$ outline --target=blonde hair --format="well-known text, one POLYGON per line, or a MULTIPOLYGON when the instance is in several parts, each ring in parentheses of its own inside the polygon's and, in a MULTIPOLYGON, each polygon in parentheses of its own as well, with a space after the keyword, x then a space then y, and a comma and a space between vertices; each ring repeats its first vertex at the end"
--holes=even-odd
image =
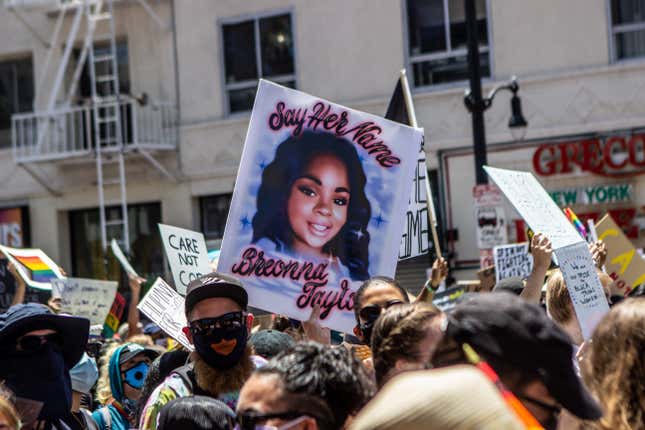
POLYGON ((13 405, 8 399, 4 397, 0 397, 0 415, 4 416, 7 419, 9 427, 12 429, 19 430, 22 425, 18 413, 13 405))
POLYGON ((115 352, 122 344, 116 342, 108 347, 100 359, 100 375, 97 383, 96 396, 96 400, 102 405, 106 405, 108 401, 112 398, 112 394, 110 386, 109 365, 110 359, 115 352))
MULTIPOLYGON (((554 321, 561 324, 569 322, 575 316, 573 306, 562 272, 558 269, 551 274, 548 279, 546 289, 546 303, 549 314, 554 321)), ((610 296, 609 287, 612 281, 611 277, 605 273, 598 270, 597 272, 606 296, 610 296)))
POLYGON ((584 360, 581 370, 584 381, 590 390, 604 407, 604 415, 598 422, 588 423, 589 428, 602 430, 619 429, 639 430, 645 428, 645 365, 641 356, 645 348, 645 297, 625 300, 611 309, 595 329, 588 355, 584 360))

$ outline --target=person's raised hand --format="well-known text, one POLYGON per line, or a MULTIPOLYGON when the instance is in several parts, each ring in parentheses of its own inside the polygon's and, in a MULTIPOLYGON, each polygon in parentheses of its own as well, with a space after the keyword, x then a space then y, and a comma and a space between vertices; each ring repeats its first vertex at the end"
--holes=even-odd
POLYGON ((605 243, 601 240, 597 240, 597 241, 589 245, 589 250, 595 263, 597 268, 601 268, 604 266, 607 255, 607 247, 605 243))
POLYGON ((131 292, 134 296, 138 297, 141 290, 141 285, 144 281, 145 283, 145 278, 128 274, 129 283, 129 287, 131 292))
POLYGON ((436 290, 440 285, 448 276, 448 262, 442 257, 434 260, 431 271, 431 275, 430 284, 431 288, 436 290))
POLYGON ((321 326, 320 321, 321 308, 319 304, 316 304, 313 308, 308 320, 302 322, 302 326, 307 339, 316 342, 327 345, 331 345, 331 330, 321 326))
POLYGON ((534 235, 531 244, 531 253, 533 257, 534 267, 546 271, 549 267, 551 263, 551 259, 553 251, 550 239, 544 235, 540 233, 534 235))

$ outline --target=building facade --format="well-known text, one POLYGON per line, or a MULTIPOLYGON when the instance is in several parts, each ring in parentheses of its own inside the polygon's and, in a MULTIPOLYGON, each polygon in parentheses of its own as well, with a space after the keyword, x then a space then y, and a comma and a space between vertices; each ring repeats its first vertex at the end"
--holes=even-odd
MULTIPOLYGON (((145 154, 134 151, 125 160, 131 248, 136 266, 144 273, 163 273, 163 257, 156 224, 160 222, 203 231, 211 247, 217 247, 222 236, 258 78, 268 79, 351 107, 383 115, 401 68, 407 68, 419 124, 425 128, 427 157, 446 250, 451 253, 457 277, 469 277, 478 260, 472 192, 475 180, 470 117, 462 101, 467 82, 465 19, 462 0, 370 0, 311 2, 300 0, 193 1, 160 0, 114 2, 120 92, 149 102, 131 109, 173 107, 177 136, 167 148, 145 154)), ((638 246, 643 246, 645 187, 640 175, 645 169, 645 106, 641 102, 645 93, 645 3, 635 0, 542 0, 477 0, 477 10, 484 91, 517 75, 524 112, 529 124, 524 140, 514 141, 507 126, 510 113, 507 94, 500 93, 485 115, 489 165, 533 171, 556 199, 580 214, 600 216, 611 209, 638 246)), ((45 74, 48 42, 55 30, 59 7, 31 8, 28 1, 13 1, 0 11, 0 238, 4 243, 41 248, 70 273, 79 276, 101 276, 117 268, 112 262, 105 266, 99 238, 96 165, 91 157, 65 157, 43 161, 17 160, 12 143, 12 115, 45 108, 54 80, 53 73, 45 74)), ((108 220, 121 217, 118 186, 105 185, 108 220)), ((523 228, 511 208, 507 209, 510 237, 521 241, 523 228)), ((51 63, 59 62, 65 48, 61 42, 52 50, 51 63)), ((87 96, 82 76, 73 96, 79 101, 87 96)), ((73 25, 72 15, 64 20, 63 33, 73 25)), ((83 43, 80 35, 74 42, 77 53, 83 43)), ((73 120, 68 128, 80 127, 73 120)), ((427 258, 418 267, 428 266, 427 258)))

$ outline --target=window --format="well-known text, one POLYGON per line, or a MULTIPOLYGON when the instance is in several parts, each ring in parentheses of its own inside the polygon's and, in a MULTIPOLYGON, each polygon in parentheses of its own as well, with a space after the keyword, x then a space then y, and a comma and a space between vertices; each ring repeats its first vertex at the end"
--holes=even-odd
MULTIPOLYGON (((129 72, 129 61, 128 46, 126 41, 117 41, 116 46, 117 69, 119 81, 119 93, 123 95, 131 95, 131 90, 129 72)), ((90 98, 92 94, 90 73, 89 66, 89 54, 88 54, 79 83, 79 94, 81 98, 90 98)), ((110 53, 109 45, 104 43, 100 44, 96 43, 94 47, 94 56, 103 56, 110 53)), ((111 67, 108 62, 99 62, 96 66, 96 72, 97 76, 105 75, 109 74, 111 67)), ((100 95, 109 89, 106 84, 99 84, 96 89, 100 95)), ((80 53, 80 49, 74 51, 75 60, 78 60, 80 53)))
MULTIPOLYGON (((464 0, 406 0, 407 10, 408 38, 407 45, 410 67, 412 71, 414 86, 419 87, 464 80, 468 79, 467 48, 467 41, 464 0)), ((476 12, 478 24, 481 73, 484 78, 490 76, 486 0, 476 0, 476 12)))
POLYGON ((209 196, 200 198, 201 225, 201 229, 207 240, 215 240, 223 238, 226 223, 232 197, 232 194, 219 195, 209 196))
POLYGON ((231 22, 222 24, 222 30, 225 82, 226 104, 229 113, 247 111, 252 108, 259 78, 265 78, 292 88, 296 87, 294 52, 294 44, 292 36, 291 14, 281 14, 256 18, 248 20, 231 22))
POLYGON ((611 0, 611 32, 613 51, 613 61, 645 56, 645 0, 611 0))
MULTIPOLYGON (((121 275, 121 269, 119 263, 110 251, 104 254, 101 243, 99 212, 98 208, 69 211, 69 218, 71 235, 72 267, 73 276, 97 279, 125 280, 121 275)), ((131 255, 130 261, 139 274, 153 280, 158 276, 163 276, 164 269, 163 248, 157 225, 161 220, 161 207, 159 203, 128 205, 128 215, 131 255)), ((121 219, 121 206, 111 206, 106 208, 106 222, 121 219)), ((122 235, 122 225, 108 225, 107 230, 108 241, 112 238, 120 239, 122 235)), ((121 287, 127 286, 127 282, 122 282, 121 287)))
POLYGON ((11 146, 11 118, 12 114, 31 111, 34 97, 34 84, 32 60, 28 59, 17 60, 0 62, 0 147, 7 147, 11 146))

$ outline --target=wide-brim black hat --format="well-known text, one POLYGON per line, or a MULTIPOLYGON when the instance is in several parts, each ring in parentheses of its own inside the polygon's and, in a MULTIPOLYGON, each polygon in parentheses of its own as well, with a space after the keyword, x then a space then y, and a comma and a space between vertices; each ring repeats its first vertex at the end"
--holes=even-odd
POLYGON ((12 344, 21 336, 31 331, 47 329, 51 329, 60 334, 63 340, 62 354, 67 367, 71 369, 81 358, 88 340, 90 323, 88 319, 80 317, 54 314, 50 309, 43 305, 35 303, 13 305, 4 313, 0 315, 0 345, 3 349, 12 344))

